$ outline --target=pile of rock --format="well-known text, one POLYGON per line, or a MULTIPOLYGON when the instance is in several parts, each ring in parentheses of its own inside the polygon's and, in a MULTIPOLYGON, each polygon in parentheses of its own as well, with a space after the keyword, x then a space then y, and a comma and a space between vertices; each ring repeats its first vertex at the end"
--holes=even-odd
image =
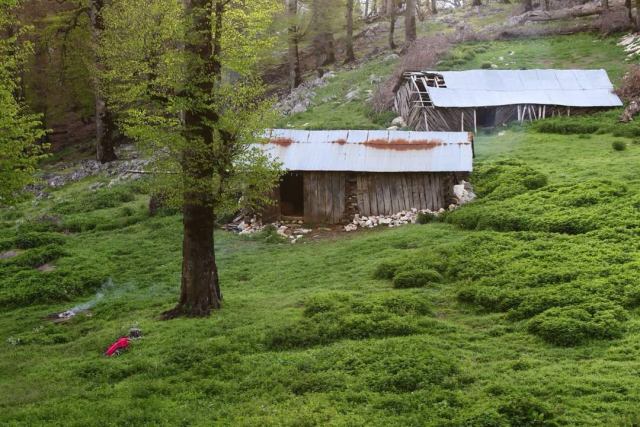
POLYGON ((268 226, 272 226, 277 230, 277 234, 293 243, 295 243, 314 230, 303 228, 303 221, 287 222, 277 222, 269 224, 263 224, 262 220, 256 216, 247 217, 245 216, 241 216, 225 226, 226 230, 238 233, 240 235, 251 235, 262 231, 268 226))
MULTIPOLYGON (((380 226, 397 227, 409 224, 415 224, 420 213, 429 215, 438 216, 445 212, 445 208, 438 211, 432 211, 427 209, 423 210, 414 209, 408 211, 404 211, 391 215, 362 216, 358 214, 355 215, 353 221, 344 227, 344 231, 349 232, 355 231, 361 228, 374 228, 380 226)), ((449 209, 455 209, 457 205, 451 205, 449 209)))
POLYGON ((331 78, 335 77, 335 73, 331 72, 327 72, 323 76, 303 83, 282 99, 275 106, 277 110, 286 116, 304 112, 309 108, 316 94, 315 89, 325 86, 331 78))
MULTIPOLYGON (((380 226, 396 227, 408 224, 415 224, 420 214, 430 215, 436 217, 446 212, 445 208, 437 211, 432 211, 428 209, 420 210, 414 208, 409 211, 404 211, 391 215, 363 216, 356 214, 352 222, 344 227, 345 232, 352 232, 362 228, 374 228, 380 226)), ((454 186, 453 191, 457 203, 449 205, 448 210, 452 211, 465 204, 474 200, 476 196, 470 183, 462 180, 461 183, 454 186)))

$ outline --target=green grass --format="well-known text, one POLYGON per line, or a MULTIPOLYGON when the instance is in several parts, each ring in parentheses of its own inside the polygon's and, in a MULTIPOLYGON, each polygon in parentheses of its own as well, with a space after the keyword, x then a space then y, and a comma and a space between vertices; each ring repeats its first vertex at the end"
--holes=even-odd
MULTIPOLYGON (((558 132, 559 127, 515 126, 476 139, 476 171, 472 177, 481 199, 438 222, 355 234, 298 244, 280 243, 269 233, 250 240, 219 231, 216 237, 225 308, 206 319, 158 320, 158 315, 176 302, 180 278, 181 217, 146 215, 146 191, 139 184, 91 193, 88 189, 94 178, 54 191, 51 198, 0 211, 0 251, 19 249, 18 257, 0 261, 0 425, 132 425, 399 426, 414 425, 451 426, 636 425, 640 422, 638 373, 640 369, 640 245, 640 147, 628 133, 610 134, 618 127, 614 112, 575 119, 574 131, 588 122, 597 127, 595 133, 558 132), (101 356, 107 345, 134 325, 145 333, 127 354, 111 360, 101 356), (80 315, 66 324, 53 325, 44 317, 90 300, 101 287, 104 295, 88 316, 80 315), (35 270, 42 261, 57 267, 52 273, 35 270), (614 140, 627 143, 626 151, 613 150, 614 140)), ((345 90, 355 81, 340 74, 332 90, 345 90)))
POLYGON ((330 79, 328 84, 316 90, 314 100, 310 108, 305 112, 282 118, 276 126, 307 129, 385 129, 390 126, 395 114, 377 114, 368 106, 367 99, 375 89, 382 78, 382 82, 389 75, 397 63, 397 59, 388 59, 384 57, 368 62, 356 69, 338 73, 334 78, 330 79), (355 90, 359 91, 357 97, 350 101, 346 101, 346 95, 355 90))
POLYGON ((571 69, 575 68, 594 69, 605 68, 614 84, 620 81, 628 65, 624 61, 624 51, 618 44, 619 36, 601 37, 591 34, 577 34, 569 36, 557 36, 508 41, 501 41, 466 43, 459 46, 437 67, 442 70, 454 70, 477 69, 483 68, 483 64, 491 64, 496 65, 498 69, 525 69, 548 68, 571 69))

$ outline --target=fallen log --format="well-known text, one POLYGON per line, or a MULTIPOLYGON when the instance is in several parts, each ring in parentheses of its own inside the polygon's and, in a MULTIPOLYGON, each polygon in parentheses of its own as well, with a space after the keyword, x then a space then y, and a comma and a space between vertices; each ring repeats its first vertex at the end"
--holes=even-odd
POLYGON ((520 25, 526 22, 541 22, 557 20, 566 20, 566 19, 583 17, 602 14, 603 10, 602 6, 598 3, 587 3, 587 4, 575 6, 574 7, 547 11, 541 10, 536 10, 527 12, 509 19, 509 25, 520 25))

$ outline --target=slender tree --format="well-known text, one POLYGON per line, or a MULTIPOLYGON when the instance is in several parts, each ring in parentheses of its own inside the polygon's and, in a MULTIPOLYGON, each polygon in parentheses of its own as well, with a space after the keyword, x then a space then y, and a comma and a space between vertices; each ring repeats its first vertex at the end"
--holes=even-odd
MULTIPOLYGON (((104 96, 103 91, 99 83, 99 79, 94 79, 95 103, 96 139, 96 159, 102 163, 110 162, 116 160, 115 145, 115 124, 113 115, 104 96)), ((102 33, 104 30, 104 24, 102 14, 105 4, 105 0, 90 0, 90 14, 93 40, 95 47, 99 44, 102 33)), ((95 64, 96 68, 100 68, 100 61, 96 53, 95 58, 95 64)))
POLYGON ((300 33, 300 29, 298 25, 298 0, 287 0, 287 16, 289 21, 288 34, 288 54, 289 76, 289 87, 292 90, 299 86, 302 82, 299 49, 300 33))
POLYGON ((532 0, 523 0, 524 11, 527 12, 532 11, 533 9, 533 7, 532 0))
POLYGON ((156 154, 157 159, 149 171, 183 213, 183 258, 180 296, 176 307, 163 314, 166 319, 181 316, 204 316, 221 307, 222 298, 214 249, 214 228, 216 216, 264 203, 279 176, 279 168, 254 146, 272 116, 272 109, 265 95, 265 87, 258 77, 260 62, 274 46, 274 37, 269 35, 274 14, 279 11, 280 0, 183 0, 182 10, 177 3, 164 0, 114 0, 114 7, 109 11, 102 51, 107 65, 103 77, 109 89, 109 99, 117 103, 125 133, 156 154), (124 36, 123 30, 134 25, 137 31, 124 36))
POLYGON ((437 2, 437 0, 431 0, 430 3, 431 9, 431 13, 435 15, 436 14, 438 13, 437 2))
POLYGON ((0 0, 0 69, 0 206, 10 205, 22 199, 24 195, 22 191, 27 184, 33 182, 33 176, 38 162, 42 157, 45 147, 37 143, 45 134, 40 121, 40 117, 30 114, 20 98, 20 87, 18 76, 26 58, 30 51, 29 45, 21 43, 17 40, 22 34, 16 22, 16 18, 13 12, 17 2, 13 0, 0 0))
POLYGON ((405 45, 407 46, 416 40, 417 36, 416 21, 416 0, 406 0, 405 5, 405 45))
POLYGON ((482 6, 482 1, 480 0, 473 0, 472 2, 472 6, 482 6))
POLYGON ((625 6, 627 10, 627 14, 628 18, 630 24, 633 24, 634 20, 633 19, 632 0, 625 0, 625 6))
POLYGON ((396 6, 394 0, 386 0, 386 13, 389 20, 390 27, 388 35, 388 44, 390 49, 396 49, 395 38, 395 28, 397 15, 396 14, 396 6))
POLYGON ((320 75, 323 73, 323 67, 336 62, 334 33, 331 19, 332 13, 335 9, 335 3, 331 0, 311 0, 311 21, 310 26, 313 39, 313 47, 316 60, 316 69, 320 75))
POLYGON ((354 0, 346 0, 346 36, 345 40, 346 46, 346 54, 345 63, 347 63, 355 61, 354 47, 353 42, 354 20, 353 14, 354 12, 354 0))

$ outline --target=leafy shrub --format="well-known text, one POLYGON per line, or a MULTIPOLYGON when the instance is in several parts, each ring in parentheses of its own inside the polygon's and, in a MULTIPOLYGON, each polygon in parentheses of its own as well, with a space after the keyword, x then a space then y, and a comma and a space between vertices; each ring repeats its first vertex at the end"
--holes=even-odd
POLYGON ((428 224, 434 222, 438 220, 438 216, 433 213, 421 212, 419 212, 417 216, 416 221, 418 224, 428 224))
POLYGON ((383 294, 364 297, 338 293, 316 295, 306 301, 303 316, 299 321, 274 330, 267 334, 266 341, 269 348, 280 349, 297 348, 325 344, 343 339, 363 339, 376 337, 403 336, 418 333, 420 328, 415 320, 432 312, 422 296, 414 295, 383 294))
POLYGON ((554 421, 555 415, 548 405, 541 401, 531 396, 511 396, 507 402, 501 405, 498 409, 498 413, 504 416, 507 420, 509 425, 522 427, 555 426, 558 424, 554 421))
POLYGON ((18 268, 7 268, 1 271, 0 284, 0 307, 21 307, 35 304, 68 301, 75 297, 93 292, 103 284, 108 275, 97 267, 91 270, 80 269, 71 271, 64 269, 60 269, 46 273, 37 270, 18 268))
POLYGON ((591 339, 611 339, 620 337, 624 331, 624 323, 627 317, 626 312, 621 307, 609 302, 591 302, 574 306, 551 308, 531 319, 528 325, 528 330, 549 343, 561 346, 573 346, 581 344, 591 339))
POLYGON ((597 132, 601 127, 597 124, 592 124, 584 122, 574 122, 568 121, 564 118, 560 119, 550 119, 537 122, 534 126, 535 130, 541 133, 564 134, 564 135, 571 134, 592 134, 597 132))
POLYGON ((488 62, 486 62, 481 65, 482 70, 483 69, 490 69, 492 68, 492 64, 488 62))
POLYGON ((547 177, 543 174, 539 172, 519 161, 513 160, 502 161, 482 164, 477 167, 472 177, 472 181, 474 185, 474 190, 480 197, 501 200, 533 190, 543 187, 547 184, 547 177))
POLYGON ((88 212, 103 209, 116 207, 128 202, 135 200, 135 195, 131 188, 123 185, 118 187, 106 188, 100 189, 94 192, 87 193, 73 198, 58 202, 52 211, 62 214, 68 214, 88 212))
POLYGON ((626 150, 627 146, 623 141, 614 141, 612 144, 612 148, 616 151, 622 151, 626 150))
POLYGON ((413 270, 408 270, 400 271, 393 277, 393 286, 396 288, 411 288, 424 287, 436 283, 442 283, 442 276, 437 271, 422 269, 415 269, 413 270))
POLYGON ((592 180, 573 184, 555 185, 528 192, 503 200, 484 199, 447 214, 446 221, 466 229, 492 229, 498 231, 540 231, 571 234, 580 234, 606 227, 638 222, 635 215, 621 213, 632 208, 633 200, 627 196, 628 190, 623 183, 601 180, 592 180), (617 205, 620 215, 611 215, 611 205, 617 205))
POLYGON ((63 235, 52 233, 23 232, 22 232, 19 232, 13 240, 12 246, 18 249, 25 249, 36 248, 42 246, 54 244, 56 245, 60 245, 64 244, 65 239, 63 235))
POLYGON ((58 245, 53 244, 42 247, 31 249, 24 252, 15 257, 0 263, 0 267, 2 265, 28 267, 36 268, 66 255, 66 253, 62 247, 58 245))
POLYGON ((395 276, 399 269, 403 266, 403 262, 399 261, 384 261, 377 266, 373 274, 374 278, 379 279, 391 280, 395 276))

